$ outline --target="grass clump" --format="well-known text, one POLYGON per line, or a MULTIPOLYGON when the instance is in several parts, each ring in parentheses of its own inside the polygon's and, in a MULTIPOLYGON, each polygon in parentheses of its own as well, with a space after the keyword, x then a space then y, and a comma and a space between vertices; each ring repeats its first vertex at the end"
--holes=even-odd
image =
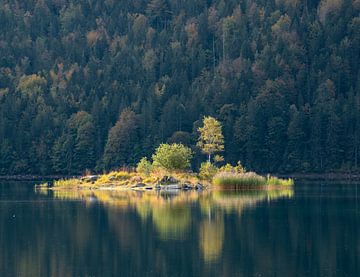
POLYGON ((280 179, 276 177, 268 175, 267 178, 267 185, 272 186, 290 186, 294 185, 294 183, 293 179, 289 178, 290 179, 280 179))
POLYGON ((252 172, 242 173, 220 172, 213 178, 213 182, 215 185, 222 186, 234 187, 239 186, 257 186, 266 185, 266 178, 257 174, 252 172))
POLYGON ((292 179, 280 179, 276 177, 270 176, 264 177, 257 174, 253 172, 241 173, 225 172, 217 173, 213 179, 213 184, 219 186, 232 188, 231 187, 247 187, 270 186, 292 186, 294 183, 292 179))
POLYGON ((82 182, 78 179, 62 179, 54 181, 54 187, 76 187, 82 182))

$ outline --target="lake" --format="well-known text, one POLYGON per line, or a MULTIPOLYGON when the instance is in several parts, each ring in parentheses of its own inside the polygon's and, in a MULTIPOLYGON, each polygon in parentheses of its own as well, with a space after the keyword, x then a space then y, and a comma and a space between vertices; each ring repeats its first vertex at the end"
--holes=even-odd
POLYGON ((312 184, 296 184, 294 190, 278 191, 268 193, 252 191, 238 192, 169 193, 165 194, 132 192, 36 192, 31 183, 0 181, 0 276, 360 276, 360 206, 358 185, 312 184))

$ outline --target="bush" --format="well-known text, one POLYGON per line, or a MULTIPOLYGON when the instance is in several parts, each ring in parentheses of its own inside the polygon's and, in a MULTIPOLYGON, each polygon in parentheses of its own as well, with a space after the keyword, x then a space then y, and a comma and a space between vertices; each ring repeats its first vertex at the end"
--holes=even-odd
POLYGON ((232 166, 231 164, 227 164, 221 167, 219 171, 221 172, 234 173, 245 173, 246 171, 244 167, 242 165, 240 161, 238 161, 237 166, 232 166))
POLYGON ((149 176, 152 170, 152 164, 148 161, 146 157, 143 157, 139 162, 136 169, 137 173, 144 174, 145 176, 149 176))
POLYGON ((199 175, 201 179, 209 180, 209 181, 213 179, 213 177, 217 174, 218 170, 218 168, 211 163, 209 162, 205 162, 201 164, 200 168, 199 175))
POLYGON ((154 166, 159 166, 169 171, 180 170, 187 170, 190 166, 190 161, 193 155, 191 149, 181 144, 175 144, 162 144, 157 148, 155 153, 152 157, 154 166))

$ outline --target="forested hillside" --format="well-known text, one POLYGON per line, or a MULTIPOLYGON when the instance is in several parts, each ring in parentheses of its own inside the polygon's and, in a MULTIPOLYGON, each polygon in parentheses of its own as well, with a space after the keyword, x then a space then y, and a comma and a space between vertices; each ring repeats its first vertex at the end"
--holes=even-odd
MULTIPOLYGON (((0 0, 0 174, 68 174, 83 173, 85 169, 100 170, 135 164, 142 156, 149 155, 162 142, 181 142, 195 148, 198 127, 204 115, 214 116, 222 122, 225 139, 225 160, 232 162, 241 160, 246 168, 264 172, 324 172, 338 170, 358 170, 360 162, 360 0, 97 0, 0 0)), ((205 157, 198 152, 194 167, 205 157)))

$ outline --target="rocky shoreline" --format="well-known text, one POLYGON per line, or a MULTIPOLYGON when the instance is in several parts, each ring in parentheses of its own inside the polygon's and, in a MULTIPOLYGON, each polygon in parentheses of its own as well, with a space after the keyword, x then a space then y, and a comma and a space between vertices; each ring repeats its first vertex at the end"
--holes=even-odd
MULTIPOLYGON (((360 173, 335 173, 305 173, 277 174, 273 174, 276 176, 282 178, 292 178, 296 180, 313 181, 352 181, 350 182, 360 181, 360 173)), ((9 181, 39 181, 54 180, 74 178, 81 178, 80 176, 58 175, 0 175, 0 180, 9 181)))
POLYGON ((186 182, 182 182, 174 177, 172 176, 164 176, 158 181, 150 184, 142 182, 142 178, 132 178, 132 182, 126 185, 119 185, 115 179, 108 183, 104 183, 100 185, 96 183, 101 176, 99 175, 92 175, 74 179, 73 178, 73 182, 79 181, 76 185, 70 187, 67 185, 56 184, 54 185, 50 182, 48 182, 35 186, 36 189, 64 190, 127 190, 148 191, 152 190, 165 191, 171 192, 172 191, 202 191, 208 189, 211 184, 198 182, 194 183, 186 182))

